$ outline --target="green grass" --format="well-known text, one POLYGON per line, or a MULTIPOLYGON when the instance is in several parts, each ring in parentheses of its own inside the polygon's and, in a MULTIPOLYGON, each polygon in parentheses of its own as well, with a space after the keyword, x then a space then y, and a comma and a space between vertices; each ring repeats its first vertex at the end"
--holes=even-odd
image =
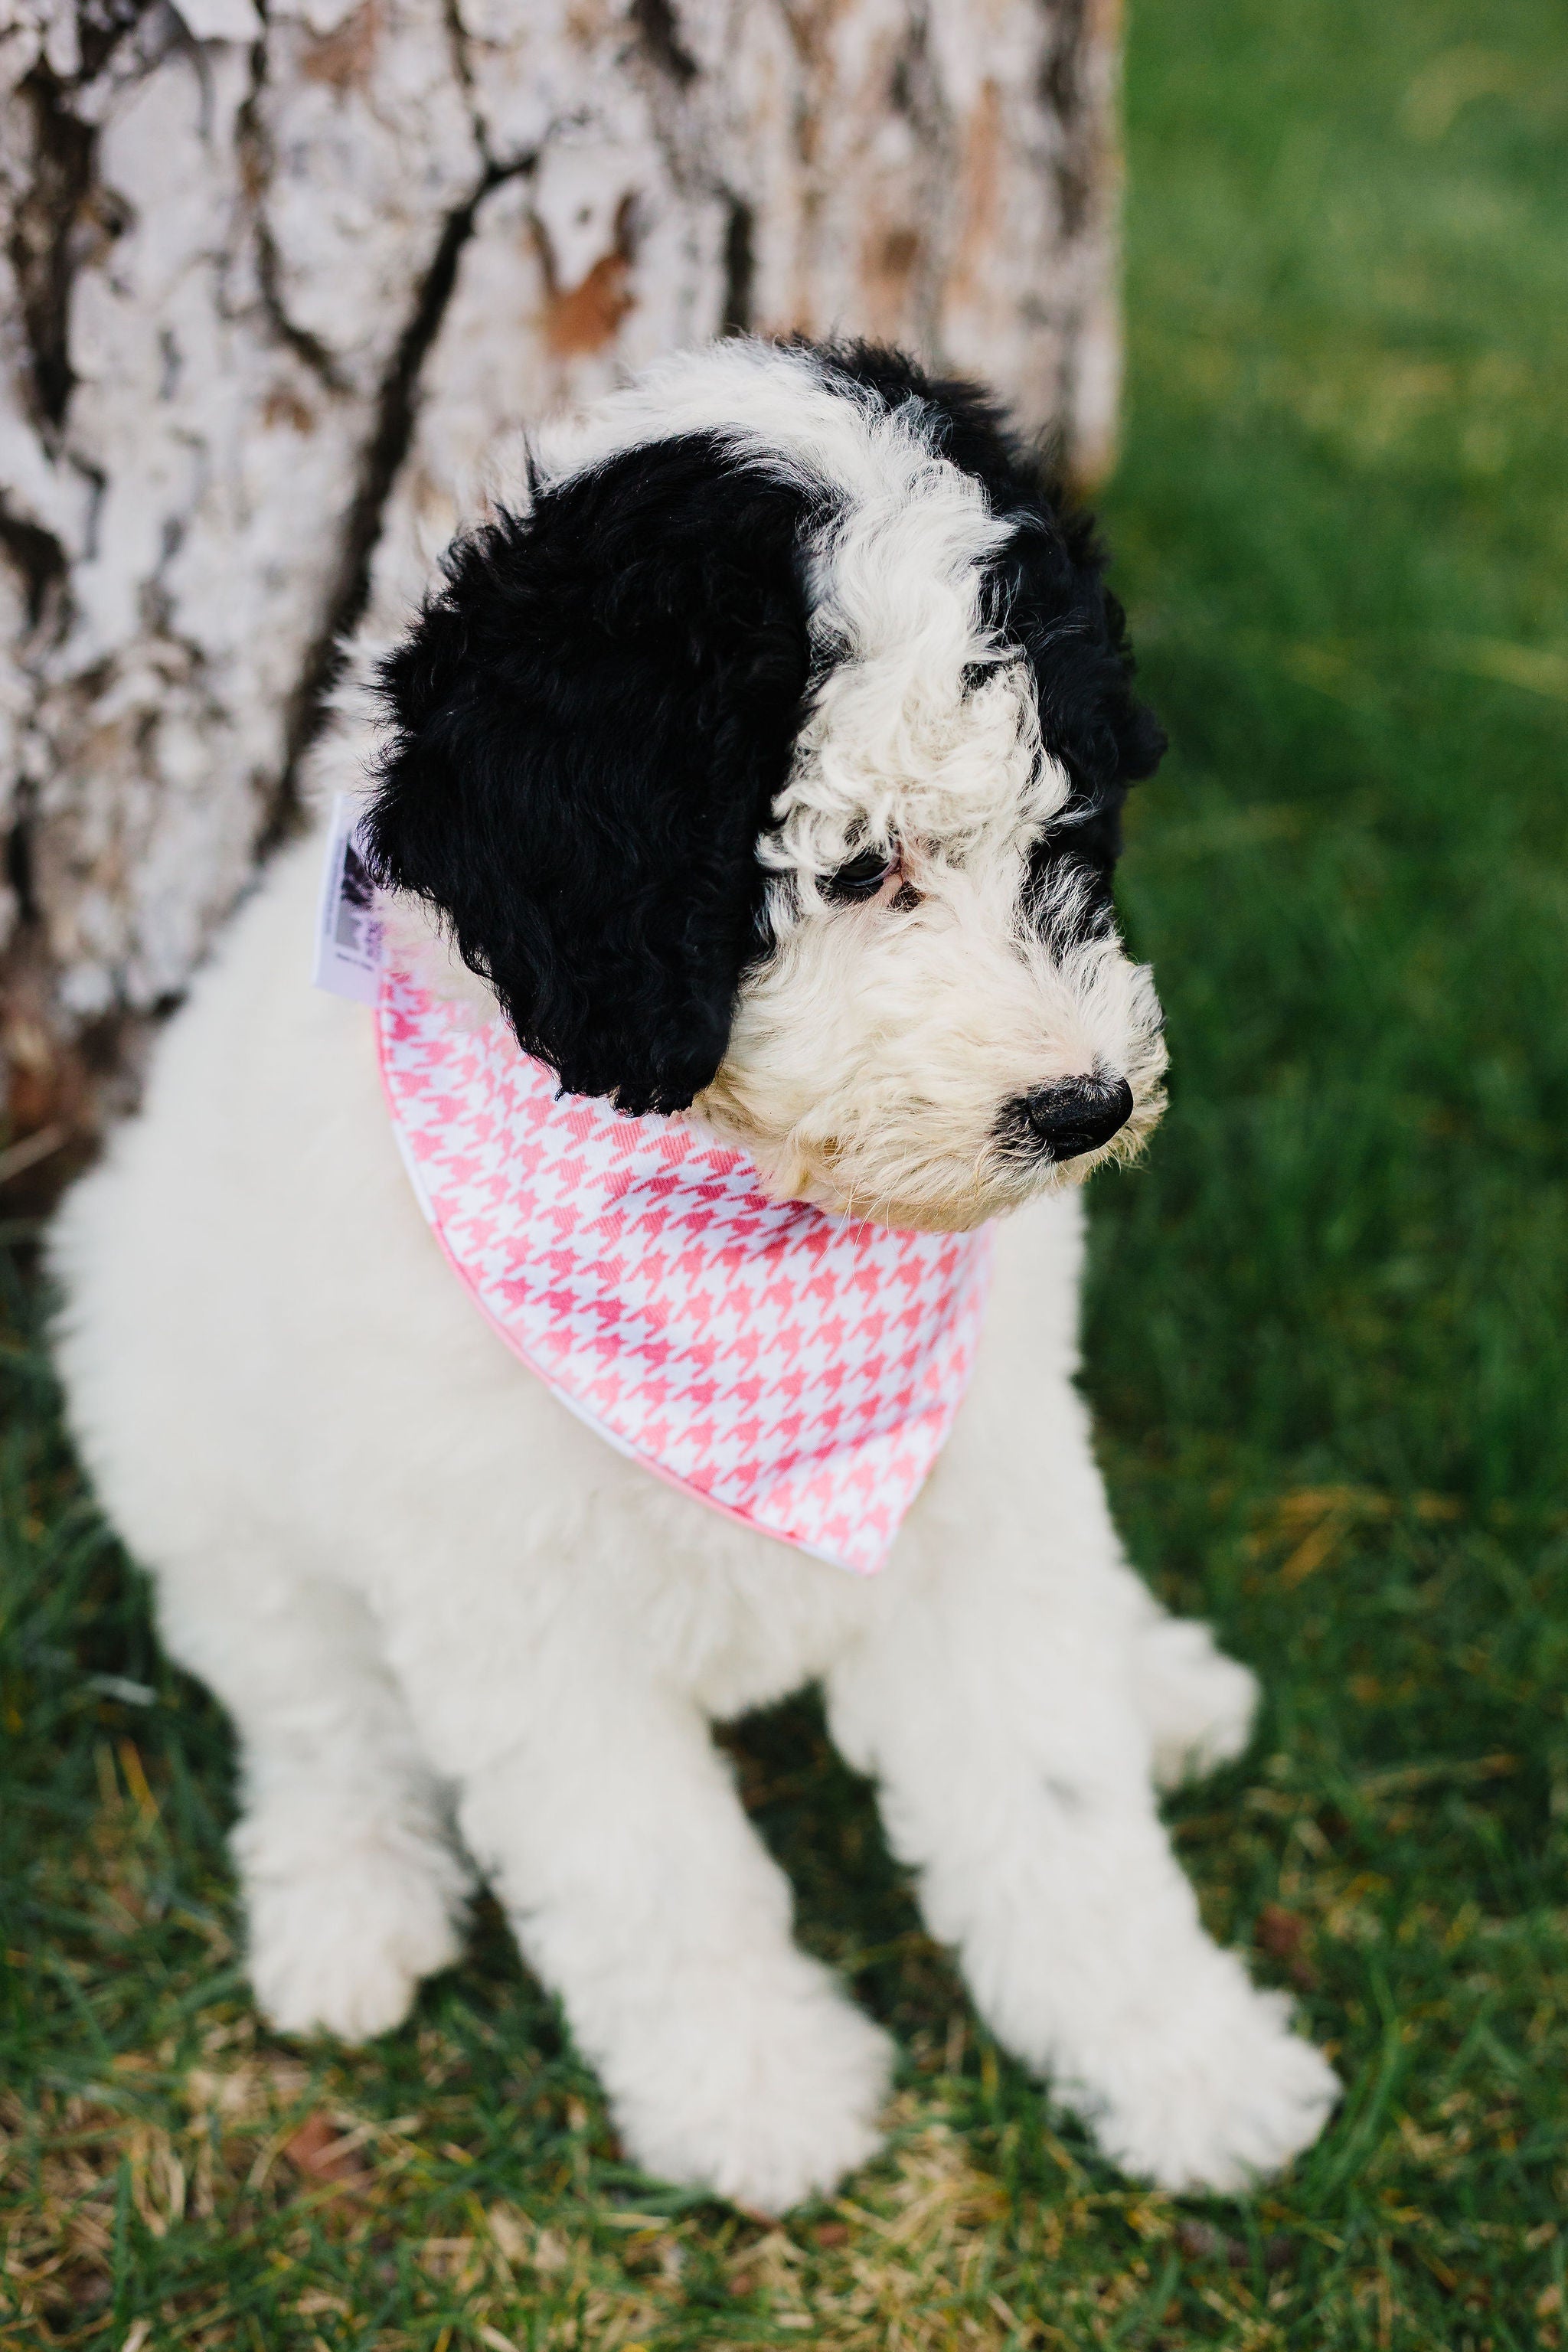
POLYGON ((1268 1686, 1268 1719, 1247 1763, 1172 1809, 1215 1930, 1257 1948, 1259 1974, 1294 1986, 1350 2089, 1322 2145, 1254 2203, 1177 2202, 1128 2189, 990 2046, 882 1853, 866 1791, 832 1761, 809 1706, 749 1727, 739 1744, 749 1798, 800 1887, 804 1933, 898 2031, 906 2056, 890 2154, 839 2201, 776 2229, 638 2181, 619 2161, 596 2090, 488 1913, 465 1967, 428 1990, 414 2026, 363 2056, 271 2044, 247 2010, 224 1849, 230 1748, 214 1709, 159 1662, 142 1593, 79 1495, 16 1289, 0 1451, 5 1800, 0 1830, 10 2345, 279 2347, 1532 2347, 1560 2341, 1568 2182, 1568 1026, 1561 1004, 1568 898, 1568 43, 1549 0, 1142 0, 1129 60, 1131 394, 1125 459, 1108 505, 1148 681, 1178 749, 1135 813, 1123 900, 1170 1011, 1173 1106, 1144 1171, 1099 1187, 1088 1371, 1118 1509, 1135 1554, 1168 1599, 1210 1614, 1268 1686), (294 2133, 308 2116, 359 2137, 324 2181, 294 2133))

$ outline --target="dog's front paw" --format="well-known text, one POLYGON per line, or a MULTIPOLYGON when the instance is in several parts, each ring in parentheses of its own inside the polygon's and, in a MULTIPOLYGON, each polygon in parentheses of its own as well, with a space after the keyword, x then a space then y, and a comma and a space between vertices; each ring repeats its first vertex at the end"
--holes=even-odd
POLYGON ((1154 1779, 1161 1788, 1173 1788, 1240 1756, 1250 1738, 1258 1698, 1258 1681, 1249 1670, 1220 1651, 1206 1625, 1193 1620, 1161 1616, 1138 1633, 1135 1658, 1138 1705, 1152 1738, 1154 1779))
POLYGON ((775 2215, 826 2191, 876 2152, 881 2139, 877 2117, 887 2090, 892 2051, 888 2037, 846 2001, 826 1971, 801 1958, 784 1982, 764 1987, 741 1980, 712 1989, 712 1998, 667 2011, 656 2038, 634 2054, 630 2064, 605 2065, 619 2127, 629 2152, 647 2171, 663 2179, 705 2188, 745 2208, 775 2215))
POLYGON ((465 1887, 456 1859, 440 1851, 389 1846, 367 1838, 345 1843, 327 1859, 289 1858, 289 1867, 240 1849, 247 1895, 249 1974, 258 2006, 279 2032, 301 2036, 325 2032, 351 2043, 368 2040, 403 2022, 421 1979, 452 1963, 459 1949, 455 1921, 465 1887))
POLYGON ((1125 2170, 1172 2190, 1238 2191, 1279 2168, 1316 2139, 1339 2095, 1341 2084, 1324 2057, 1290 2029, 1290 2005, 1282 1994, 1256 1990, 1235 1956, 1217 1952, 1171 2011, 1123 2029, 1080 2104, 1104 2152, 1125 2170))

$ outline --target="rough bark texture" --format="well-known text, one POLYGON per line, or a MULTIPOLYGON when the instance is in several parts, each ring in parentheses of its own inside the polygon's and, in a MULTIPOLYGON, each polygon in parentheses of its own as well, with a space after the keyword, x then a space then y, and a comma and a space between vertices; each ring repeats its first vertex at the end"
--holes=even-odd
POLYGON ((455 486, 477 474, 498 436, 671 345, 733 329, 870 333, 990 379, 1088 475, 1107 458, 1116 407, 1114 0, 0 0, 0 622, 11 648, 0 672, 0 950, 11 1134, 72 1123, 144 1016, 178 991, 267 844, 289 824, 298 761, 318 717, 335 640, 374 593, 394 595, 447 535, 455 486))

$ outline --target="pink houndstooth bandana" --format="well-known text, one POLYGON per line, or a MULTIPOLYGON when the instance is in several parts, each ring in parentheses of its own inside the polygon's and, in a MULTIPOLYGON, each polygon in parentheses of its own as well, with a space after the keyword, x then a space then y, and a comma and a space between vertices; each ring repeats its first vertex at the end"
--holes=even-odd
POLYGON ((521 1051, 504 1021, 483 1026, 399 973, 383 973, 378 1003, 380 1064, 399 1142, 417 1194, 448 1261, 506 1342, 561 1400, 624 1452, 742 1522, 858 1573, 878 1570, 950 1429, 972 1373, 992 1258, 988 1233, 948 1236, 847 1223, 813 1206, 769 1202, 750 1160, 678 1119, 623 1117, 595 1099, 558 1097, 553 1074, 521 1051))

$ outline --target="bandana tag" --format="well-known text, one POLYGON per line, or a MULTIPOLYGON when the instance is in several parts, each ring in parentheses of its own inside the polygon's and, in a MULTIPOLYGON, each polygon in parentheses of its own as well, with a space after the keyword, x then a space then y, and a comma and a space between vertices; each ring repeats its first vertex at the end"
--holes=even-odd
POLYGON ((384 926, 376 908, 376 893, 354 838, 363 804, 356 795, 340 793, 333 799, 317 912, 312 985, 361 1003, 375 1004, 379 993, 384 926))

